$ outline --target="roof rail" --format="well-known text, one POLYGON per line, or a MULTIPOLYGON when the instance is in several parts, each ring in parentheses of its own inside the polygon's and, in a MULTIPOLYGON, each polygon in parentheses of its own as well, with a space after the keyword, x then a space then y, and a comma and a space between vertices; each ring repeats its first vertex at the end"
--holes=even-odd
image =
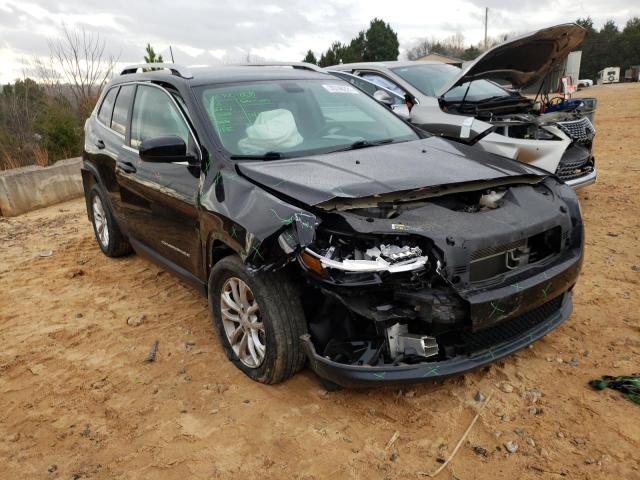
POLYGON ((321 68, 316 65, 310 63, 302 62, 258 62, 256 63, 247 63, 233 64, 236 66, 247 66, 266 67, 275 66, 290 67, 296 69, 300 69, 313 71, 318 72, 324 72, 321 68))
POLYGON ((187 79, 193 78, 193 76, 186 66, 170 63, 143 63, 139 64, 129 65, 122 70, 120 74, 122 75, 138 73, 138 70, 168 70, 171 74, 187 79))

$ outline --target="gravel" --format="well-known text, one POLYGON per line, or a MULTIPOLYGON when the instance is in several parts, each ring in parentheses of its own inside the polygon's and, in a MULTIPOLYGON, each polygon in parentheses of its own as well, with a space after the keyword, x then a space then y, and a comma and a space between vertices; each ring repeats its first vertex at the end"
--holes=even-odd
POLYGON ((478 402, 483 402, 486 400, 486 396, 480 391, 478 390, 474 397, 474 400, 478 402))
POLYGON ((510 441, 506 443, 505 442, 504 446, 509 453, 513 453, 517 452, 518 448, 518 444, 514 441, 510 441))
POLYGON ((498 386, 501 391, 505 393, 512 393, 514 389, 512 385, 506 382, 503 382, 498 386))

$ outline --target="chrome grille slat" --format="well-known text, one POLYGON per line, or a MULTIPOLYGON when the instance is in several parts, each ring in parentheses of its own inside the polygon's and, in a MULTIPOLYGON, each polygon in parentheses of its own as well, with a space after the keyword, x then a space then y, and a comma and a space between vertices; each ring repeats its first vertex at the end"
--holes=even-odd
POLYGON ((592 140, 595 134, 595 129, 593 125, 587 117, 583 117, 575 121, 556 122, 558 127, 573 140, 583 142, 592 140))

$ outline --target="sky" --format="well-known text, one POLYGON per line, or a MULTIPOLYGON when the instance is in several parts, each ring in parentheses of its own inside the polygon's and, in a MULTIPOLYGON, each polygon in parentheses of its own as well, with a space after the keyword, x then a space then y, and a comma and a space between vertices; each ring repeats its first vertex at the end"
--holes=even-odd
POLYGON ((166 61, 170 58, 169 45, 173 48, 175 62, 187 65, 201 65, 244 61, 248 57, 282 61, 300 61, 310 48, 319 56, 335 39, 346 43, 361 30, 366 29, 371 19, 378 17, 389 23, 399 36, 401 55, 421 38, 444 38, 461 32, 468 44, 477 44, 484 36, 484 8, 489 7, 488 34, 494 38, 507 33, 521 33, 591 15, 597 28, 610 18, 622 27, 628 18, 640 15, 640 0, 445 0, 395 0, 325 0, 314 2, 307 0, 273 0, 262 2, 255 0, 193 0, 189 1, 143 0, 0 0, 0 83, 6 83, 31 72, 34 59, 48 59, 50 42, 60 37, 63 27, 87 30, 105 41, 107 53, 118 59, 120 65, 142 62, 146 43, 150 42, 166 61))

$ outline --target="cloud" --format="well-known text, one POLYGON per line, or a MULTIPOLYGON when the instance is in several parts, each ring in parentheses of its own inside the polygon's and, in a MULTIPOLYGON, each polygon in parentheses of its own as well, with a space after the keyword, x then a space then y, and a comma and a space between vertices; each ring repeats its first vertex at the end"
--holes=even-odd
POLYGON ((300 60, 309 48, 319 55, 335 40, 346 42, 366 27, 373 17, 383 18, 397 31, 402 47, 407 47, 421 37, 443 38, 461 32, 468 43, 478 43, 484 34, 484 6, 489 6, 489 35, 494 36, 511 32, 522 32, 590 15, 599 26, 610 17, 621 24, 632 15, 640 15, 640 5, 629 0, 519 0, 449 0, 437 3, 413 0, 391 5, 388 0, 326 0, 319 2, 304 0, 271 0, 262 5, 253 0, 194 0, 179 3, 172 0, 109 0, 56 0, 0 0, 0 57, 3 67, 0 71, 0 82, 7 82, 20 75, 22 68, 17 58, 48 55, 48 41, 60 36, 64 24, 73 29, 83 28, 104 38, 109 53, 118 57, 122 63, 136 63, 142 61, 145 46, 149 42, 168 60, 170 44, 177 61, 188 64, 214 63, 253 55, 275 60, 300 60))

